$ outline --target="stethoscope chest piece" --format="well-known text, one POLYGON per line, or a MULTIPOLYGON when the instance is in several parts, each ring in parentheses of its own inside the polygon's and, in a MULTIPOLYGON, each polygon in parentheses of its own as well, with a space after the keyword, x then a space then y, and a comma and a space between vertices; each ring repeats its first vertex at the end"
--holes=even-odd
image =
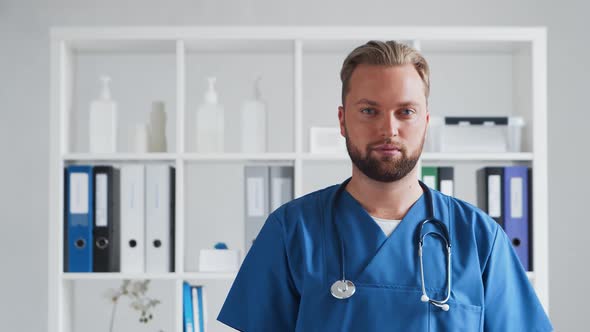
POLYGON ((345 299, 349 298, 355 293, 356 289, 354 283, 348 280, 336 280, 331 287, 331 294, 337 299, 345 299))

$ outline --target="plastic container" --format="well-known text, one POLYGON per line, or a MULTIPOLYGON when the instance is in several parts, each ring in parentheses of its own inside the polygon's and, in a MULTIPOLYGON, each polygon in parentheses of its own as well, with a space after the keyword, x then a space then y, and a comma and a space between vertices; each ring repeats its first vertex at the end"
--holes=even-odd
POLYGON ((525 120, 521 117, 510 117, 508 121, 508 152, 522 152, 522 131, 525 124, 525 120))
POLYGON ((224 111, 223 106, 218 103, 217 93, 215 90, 216 77, 208 77, 209 87, 204 97, 204 101, 197 110, 196 119, 196 151, 202 153, 218 153, 224 151, 224 111))
POLYGON ((262 153, 267 152, 268 132, 268 117, 265 103, 261 100, 260 85, 261 76, 254 81, 254 88, 253 99, 244 101, 241 108, 241 122, 242 126, 241 137, 241 151, 247 153, 262 153))
POLYGON ((136 124, 133 129, 134 129, 131 134, 131 142, 132 152, 137 153, 147 153, 149 150, 149 129, 147 124, 136 124))
POLYGON ((438 152, 442 151, 442 139, 444 127, 444 119, 441 117, 431 116, 428 130, 426 135, 425 148, 424 146, 425 151, 430 152, 438 152))
POLYGON ((150 113, 149 132, 149 152, 167 152, 166 124, 166 117, 165 106, 164 102, 160 101, 153 101, 152 104, 152 109, 150 113))
POLYGON ((91 102, 89 114, 89 153, 115 153, 117 150, 117 141, 118 119, 117 103, 111 99, 111 95, 109 83, 111 78, 107 76, 101 76, 102 86, 102 90, 100 98, 91 102))

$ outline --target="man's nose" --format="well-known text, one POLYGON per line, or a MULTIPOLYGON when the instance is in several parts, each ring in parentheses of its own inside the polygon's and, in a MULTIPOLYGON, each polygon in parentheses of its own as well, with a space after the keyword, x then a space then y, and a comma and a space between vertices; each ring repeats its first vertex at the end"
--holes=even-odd
POLYGON ((398 136, 399 132, 399 121, 395 116, 395 112, 386 112, 380 122, 380 135, 385 138, 398 136))

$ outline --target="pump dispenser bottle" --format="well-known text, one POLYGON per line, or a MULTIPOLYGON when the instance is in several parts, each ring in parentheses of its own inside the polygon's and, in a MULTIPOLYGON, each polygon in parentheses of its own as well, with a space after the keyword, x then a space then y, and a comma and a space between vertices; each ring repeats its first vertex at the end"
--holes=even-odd
POLYGON ((208 80, 209 86, 207 91, 204 96, 204 101, 199 107, 196 113, 196 151, 202 153, 215 153, 224 151, 224 113, 223 106, 218 103, 218 98, 215 89, 216 78, 211 76, 208 80))
POLYGON ((260 85, 261 78, 259 75, 254 82, 254 92, 253 99, 244 101, 241 108, 241 119, 242 123, 241 142, 241 151, 247 153, 262 153, 267 152, 267 112, 265 103, 261 100, 260 85))
POLYGON ((110 86, 109 87, 110 77, 106 76, 101 76, 102 86, 102 90, 100 98, 91 102, 89 118, 89 152, 94 153, 116 153, 118 123, 117 116, 117 103, 111 99, 110 86))

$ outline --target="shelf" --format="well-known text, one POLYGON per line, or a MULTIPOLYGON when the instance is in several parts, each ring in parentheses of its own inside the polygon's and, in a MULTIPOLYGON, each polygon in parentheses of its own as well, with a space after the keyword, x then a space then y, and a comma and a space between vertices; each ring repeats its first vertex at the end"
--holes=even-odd
POLYGON ((235 39, 209 40, 199 39, 186 39, 185 42, 187 53, 235 53, 239 54, 252 53, 276 53, 289 53, 293 52, 294 44, 294 40, 267 40, 253 39, 251 40, 235 39))
MULTIPOLYGON (((303 51, 307 54, 334 54, 340 57, 344 54, 347 54, 353 50, 358 46, 366 43, 368 41, 364 38, 360 38, 358 39, 342 39, 338 40, 328 39, 318 39, 312 40, 308 39, 303 41, 303 51)), ((397 40, 403 43, 411 45, 413 41, 409 40, 397 40)))
POLYGON ((301 155, 301 159, 303 160, 316 161, 341 161, 350 160, 349 154, 343 153, 305 153, 301 155))
POLYGON ((236 272, 189 272, 181 274, 182 280, 191 280, 195 279, 206 280, 224 280, 233 281, 238 273, 236 272))
POLYGON ((427 152, 422 154, 422 160, 425 161, 533 161, 533 153, 522 152, 518 153, 509 152, 503 153, 437 153, 427 152))
POLYGON ((207 154, 189 153, 187 154, 183 154, 182 158, 188 161, 246 161, 250 160, 263 161, 292 161, 296 159, 296 153, 254 153, 250 154, 246 153, 223 153, 207 154))
MULTIPOLYGON (((522 153, 427 153, 422 153, 422 161, 533 161, 533 154, 524 152, 522 153)), ((306 153, 301 156, 301 159, 313 161, 331 161, 350 160, 349 156, 346 154, 320 154, 306 153)))
POLYGON ((157 280, 187 280, 191 279, 210 280, 232 280, 236 277, 236 272, 221 272, 217 273, 209 272, 190 272, 186 273, 154 273, 156 274, 146 273, 137 274, 129 273, 62 273, 62 280, 111 280, 135 279, 146 280, 144 279, 157 280))
POLYGON ((500 53, 511 54, 526 50, 529 42, 525 41, 507 41, 485 40, 480 41, 466 40, 457 41, 437 40, 426 40, 422 39, 420 42, 420 50, 425 53, 435 52, 452 54, 461 52, 464 53, 481 54, 500 53))
MULTIPOLYGON (((150 153, 136 154, 132 153, 110 154, 104 154, 76 153, 63 155, 63 160, 68 162, 73 161, 173 161, 177 159, 182 159, 188 161, 291 161, 298 159, 313 161, 338 161, 350 160, 348 154, 330 153, 305 153, 301 154, 291 153, 213 153, 209 154, 189 153, 184 154, 166 153, 150 153)), ((520 153, 431 153, 427 152, 422 154, 422 161, 533 161, 533 153, 524 152, 520 153)))
POLYGON ((175 50, 175 40, 155 40, 151 39, 147 40, 136 39, 137 40, 71 40, 68 44, 72 51, 79 53, 114 54, 127 54, 132 53, 136 54, 167 53, 172 54, 175 50))
POLYGON ((106 154, 84 153, 76 153, 72 154, 67 154, 62 157, 64 161, 173 161, 180 155, 173 153, 124 153, 106 154))
MULTIPOLYGON (((62 273, 62 279, 71 281, 82 280, 121 280, 125 279, 154 280, 221 280, 233 281, 238 273, 236 272, 220 272, 216 273, 212 272, 188 272, 186 273, 151 274, 148 273, 144 274, 108 273, 62 273)), ((534 272, 528 271, 530 272, 526 272, 528 279, 532 282, 534 282, 535 276, 534 272)))
POLYGON ((292 161, 296 159, 296 154, 292 153, 254 153, 250 154, 246 153, 209 153, 205 154, 193 153, 182 154, 170 153, 143 153, 139 154, 131 153, 101 154, 83 153, 76 153, 72 154, 67 154, 63 156, 63 160, 68 162, 79 161, 173 161, 177 159, 182 159, 188 161, 247 161, 251 160, 260 161, 292 161))
POLYGON ((62 279, 67 280, 111 280, 134 279, 139 279, 143 280, 147 279, 154 280, 176 280, 180 278, 180 274, 174 273, 154 273, 156 274, 148 273, 82 273, 71 273, 62 273, 62 279))

